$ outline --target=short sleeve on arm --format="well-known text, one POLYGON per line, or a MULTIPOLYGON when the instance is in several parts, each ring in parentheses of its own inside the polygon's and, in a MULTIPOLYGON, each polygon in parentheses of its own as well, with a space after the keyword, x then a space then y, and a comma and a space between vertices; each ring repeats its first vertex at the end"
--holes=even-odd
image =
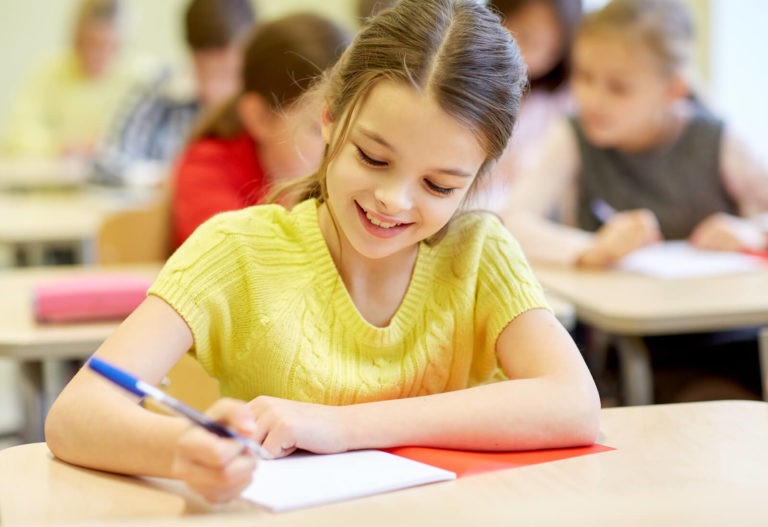
POLYGON ((245 277, 246 260, 237 249, 236 236, 231 234, 229 223, 233 213, 215 216, 201 226, 169 259, 156 280, 150 288, 148 293, 163 299, 184 319, 193 334, 194 342, 192 351, 210 375, 217 377, 218 353, 224 348, 223 343, 235 325, 242 323, 239 317, 247 317, 248 313, 232 305, 247 297, 245 277))
POLYGON ((475 311, 476 327, 481 330, 478 335, 486 340, 480 343, 484 349, 495 349, 498 338, 507 325, 519 315, 529 310, 542 308, 552 311, 547 302, 541 286, 531 269, 520 246, 506 228, 494 217, 485 219, 487 223, 478 274, 477 296, 475 311))

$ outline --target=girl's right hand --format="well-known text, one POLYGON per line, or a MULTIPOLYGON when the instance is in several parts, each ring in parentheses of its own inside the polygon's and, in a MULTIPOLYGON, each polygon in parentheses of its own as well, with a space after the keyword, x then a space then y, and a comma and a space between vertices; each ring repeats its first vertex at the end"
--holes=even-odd
POLYGON ((591 246, 581 254, 578 260, 578 265, 582 267, 607 267, 635 250, 662 240, 661 233, 656 216, 649 209, 639 209, 620 212, 615 215, 597 231, 591 246))
MULTIPOLYGON (((211 502, 226 502, 238 497, 251 481, 253 472, 256 466, 256 457, 235 440, 219 437, 196 425, 191 425, 178 439, 172 467, 173 476, 185 482, 191 489, 211 502)), ((255 429, 255 422, 246 404, 232 399, 223 399, 218 401, 206 412, 207 416, 232 428, 243 436, 250 437, 255 429)))

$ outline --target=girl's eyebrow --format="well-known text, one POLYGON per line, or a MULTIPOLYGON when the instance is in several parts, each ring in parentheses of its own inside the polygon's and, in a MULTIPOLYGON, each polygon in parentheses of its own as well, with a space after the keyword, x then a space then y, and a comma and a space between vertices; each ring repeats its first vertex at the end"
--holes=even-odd
MULTIPOLYGON (((371 140, 379 144, 392 152, 396 152, 396 149, 378 134, 361 126, 358 126, 359 132, 371 140)), ((451 168, 436 168, 432 171, 450 175, 471 179, 473 175, 463 170, 451 168)))

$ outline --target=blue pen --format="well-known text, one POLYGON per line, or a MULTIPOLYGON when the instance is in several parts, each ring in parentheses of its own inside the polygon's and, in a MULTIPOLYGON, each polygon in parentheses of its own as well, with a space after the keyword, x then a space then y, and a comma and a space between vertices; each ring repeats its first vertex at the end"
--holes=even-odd
POLYGON ((176 413, 187 418, 215 435, 222 437, 236 439, 262 459, 271 459, 271 457, 261 445, 254 441, 239 434, 222 424, 207 417, 193 408, 175 399, 159 389, 96 357, 92 357, 88 362, 89 368, 126 390, 140 397, 150 397, 176 413))
POLYGON ((617 212, 615 209, 604 200, 600 198, 596 198, 591 201, 590 205, 590 209, 594 216, 603 223, 607 223, 617 212))

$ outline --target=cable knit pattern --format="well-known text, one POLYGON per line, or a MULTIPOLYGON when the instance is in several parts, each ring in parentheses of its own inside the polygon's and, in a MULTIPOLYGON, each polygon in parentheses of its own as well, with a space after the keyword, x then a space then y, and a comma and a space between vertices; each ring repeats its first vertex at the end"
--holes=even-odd
POLYGON ((374 327, 359 314, 339 276, 319 227, 316 200, 307 200, 289 211, 277 205, 258 206, 217 215, 202 225, 169 260, 149 292, 167 301, 186 321, 194 336, 193 353, 210 374, 218 379, 224 396, 247 400, 262 395, 337 405, 446 392, 504 378, 495 355, 495 342, 505 326, 523 311, 549 307, 518 245, 494 215, 480 213, 464 214, 455 220, 443 241, 431 247, 421 243, 408 291, 388 327, 374 327))

